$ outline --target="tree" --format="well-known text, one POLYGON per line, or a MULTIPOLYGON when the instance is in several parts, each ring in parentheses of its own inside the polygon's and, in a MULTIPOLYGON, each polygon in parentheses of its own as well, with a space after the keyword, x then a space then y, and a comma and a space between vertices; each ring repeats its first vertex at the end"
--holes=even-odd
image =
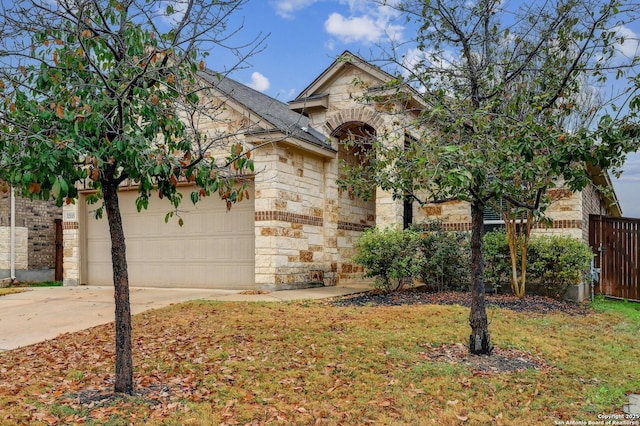
POLYGON ((539 217, 550 202, 547 191, 561 180, 572 191, 583 189, 591 180, 585 166, 588 162, 604 169, 621 166, 625 153, 636 149, 637 137, 605 109, 589 111, 590 115, 600 117, 595 128, 580 127, 569 131, 564 125, 583 89, 594 81, 605 82, 611 69, 622 75, 638 61, 637 57, 624 61, 615 53, 621 40, 617 28, 634 8, 617 1, 583 0, 557 0, 531 3, 509 11, 500 0, 460 1, 418 1, 408 0, 392 5, 419 27, 416 38, 417 48, 403 57, 395 55, 399 49, 396 45, 383 60, 404 68, 385 93, 397 88, 398 96, 405 96, 408 85, 419 91, 428 107, 419 116, 410 130, 417 134, 404 148, 380 138, 371 143, 361 164, 348 171, 348 178, 341 184, 353 186, 355 194, 367 195, 372 184, 393 193, 399 200, 409 195, 420 203, 437 203, 453 200, 468 201, 471 212, 471 299, 469 351, 473 354, 490 354, 492 350, 484 295, 483 216, 485 206, 504 199, 514 209, 526 209, 539 217))
POLYGON ((153 193, 168 200, 171 208, 166 220, 177 214, 182 194, 176 189, 179 181, 195 185, 190 197, 193 202, 217 192, 230 206, 245 196, 243 172, 254 168, 249 154, 228 130, 216 134, 200 132, 200 120, 215 120, 220 107, 208 99, 208 87, 197 74, 205 71, 204 56, 214 48, 230 49, 240 62, 262 44, 258 38, 245 49, 226 47, 232 34, 228 28, 231 15, 243 5, 244 0, 202 2, 193 0, 175 3, 135 0, 26 0, 16 2, 2 12, 4 36, 0 44, 4 64, 0 78, 0 153, 11 162, 0 169, 0 178, 29 196, 56 200, 58 204, 75 202, 80 184, 96 191, 89 202, 103 202, 96 210, 98 215, 107 212, 112 248, 116 335, 115 392, 130 394, 134 391, 129 290, 125 240, 119 206, 118 189, 123 182, 134 182, 138 188, 137 209, 145 209, 153 193), (214 157, 223 146, 227 154, 214 157))

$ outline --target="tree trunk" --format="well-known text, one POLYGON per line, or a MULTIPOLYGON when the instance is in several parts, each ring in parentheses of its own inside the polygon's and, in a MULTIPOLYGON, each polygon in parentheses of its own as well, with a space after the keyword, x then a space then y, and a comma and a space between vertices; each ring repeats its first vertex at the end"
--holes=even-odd
POLYGON ((112 248, 112 265, 114 286, 115 308, 115 337, 116 341, 115 378, 114 391, 118 393, 133 394, 133 375, 131 309, 130 311, 129 288, 126 254, 125 238, 119 206, 117 185, 103 185, 104 202, 109 225, 112 248))
POLYGON ((469 350, 471 354, 482 355, 491 355, 492 349, 488 327, 488 322, 485 304, 485 292, 483 275, 484 271, 483 238, 483 225, 484 211, 482 203, 474 200, 471 204, 472 227, 471 244, 471 262, 472 266, 471 291, 471 308, 469 321, 472 331, 470 337, 469 350))

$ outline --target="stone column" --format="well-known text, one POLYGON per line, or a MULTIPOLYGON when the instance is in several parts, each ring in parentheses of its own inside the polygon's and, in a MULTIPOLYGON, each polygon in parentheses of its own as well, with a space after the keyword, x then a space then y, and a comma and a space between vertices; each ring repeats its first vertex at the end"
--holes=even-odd
POLYGON ((81 268, 80 245, 79 218, 80 213, 79 204, 85 202, 81 195, 76 204, 71 204, 63 206, 63 286, 76 286, 80 284, 80 273, 81 268))
POLYGON ((336 182, 339 170, 339 162, 336 158, 324 161, 324 176, 325 198, 323 235, 324 245, 324 270, 329 273, 325 278, 325 285, 330 284, 337 284, 338 258, 338 233, 339 199, 338 188, 336 182))

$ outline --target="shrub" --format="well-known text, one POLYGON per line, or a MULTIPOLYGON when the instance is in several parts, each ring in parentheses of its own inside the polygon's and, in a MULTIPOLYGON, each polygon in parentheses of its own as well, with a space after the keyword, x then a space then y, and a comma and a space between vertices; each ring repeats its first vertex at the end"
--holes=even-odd
POLYGON ((376 228, 370 228, 360 235, 354 245, 356 252, 353 261, 365 267, 365 277, 376 277, 376 284, 385 290, 393 290, 400 289, 404 283, 416 275, 418 270, 418 246, 419 234, 413 230, 402 230, 390 228, 383 230, 376 228))
MULTIPOLYGON (((590 262, 593 255, 591 249, 588 244, 570 237, 560 236, 533 236, 530 241, 527 256, 527 286, 530 292, 558 298, 562 297, 570 285, 580 283, 589 273, 590 262)), ((499 230, 486 233, 484 238, 485 260, 485 281, 492 286, 497 286, 501 290, 510 288, 511 267, 506 232, 499 230)))
POLYGON ((469 267, 470 253, 467 233, 444 232, 441 224, 433 222, 420 227, 401 230, 392 228, 383 230, 372 228, 364 232, 355 242, 356 254, 352 261, 365 267, 365 277, 376 277, 376 285, 385 290, 401 289, 404 283, 413 282, 413 278, 420 277, 430 289, 442 291, 456 291, 468 289, 470 269, 469 267))
POLYGON ((551 237, 538 237, 531 240, 528 255, 528 271, 532 284, 537 286, 539 293, 554 297, 562 297, 569 286, 580 283, 587 278, 590 268, 590 264, 593 254, 589 245, 583 242, 570 237, 553 236, 551 237))
POLYGON ((419 274, 426 286, 438 291, 464 291, 469 288, 470 278, 470 255, 469 234, 462 232, 445 232, 440 222, 434 222, 426 224, 419 240, 420 244, 419 274))
POLYGON ((511 287, 511 268, 509 247, 507 237, 504 229, 496 229, 485 234, 483 240, 485 265, 484 276, 485 284, 497 292, 501 292, 508 291, 511 287))

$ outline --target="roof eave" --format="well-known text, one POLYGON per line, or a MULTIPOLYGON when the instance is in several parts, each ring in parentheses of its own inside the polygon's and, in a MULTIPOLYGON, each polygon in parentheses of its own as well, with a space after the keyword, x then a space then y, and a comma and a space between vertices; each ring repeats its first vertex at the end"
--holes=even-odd
POLYGON ((607 171, 598 166, 591 163, 587 163, 587 171, 591 176, 594 183, 599 187, 609 189, 606 191, 600 191, 609 212, 610 216, 618 217, 622 217, 622 210, 610 177, 607 171))
POLYGON ((294 135, 288 135, 276 129, 258 129, 244 134, 244 136, 246 141, 256 146, 259 146, 271 144, 281 144, 295 147, 304 151, 315 154, 324 158, 333 159, 337 154, 337 150, 330 146, 325 144, 315 144, 294 135))

